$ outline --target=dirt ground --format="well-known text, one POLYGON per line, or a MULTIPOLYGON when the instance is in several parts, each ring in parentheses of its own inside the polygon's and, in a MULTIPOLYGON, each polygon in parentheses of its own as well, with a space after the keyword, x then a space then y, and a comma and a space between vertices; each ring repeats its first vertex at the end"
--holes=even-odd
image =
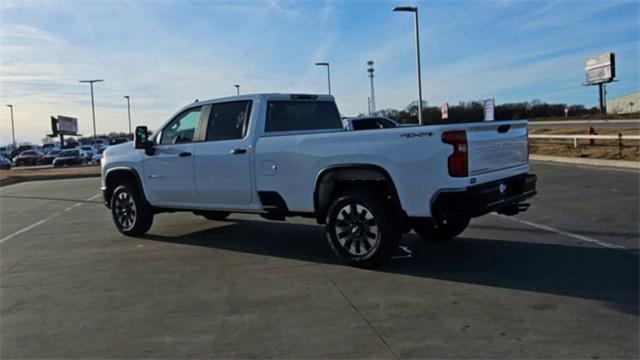
MULTIPOLYGON (((595 144, 591 145, 589 139, 579 140, 580 147, 575 150, 572 139, 530 139, 530 153, 541 155, 592 158, 595 159, 608 159, 623 160, 640 161, 640 140, 623 140, 622 145, 623 145, 621 150, 617 140, 595 140, 595 144)), ((574 128, 530 128, 530 134, 585 134, 574 128)), ((600 128, 596 130, 599 135, 616 135, 621 132, 624 135, 640 135, 639 131, 635 129, 600 128)))
POLYGON ((100 166, 80 166, 78 167, 70 167, 54 168, 50 167, 26 168, 15 167, 10 170, 0 170, 0 181, 2 184, 20 181, 40 180, 49 179, 55 179, 71 177, 77 177, 100 176, 100 166))

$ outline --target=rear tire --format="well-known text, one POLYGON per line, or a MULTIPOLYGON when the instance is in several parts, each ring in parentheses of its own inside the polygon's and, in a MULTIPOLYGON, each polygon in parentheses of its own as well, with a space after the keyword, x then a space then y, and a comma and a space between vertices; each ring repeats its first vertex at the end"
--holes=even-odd
POLYGON ((392 212, 388 211, 389 207, 384 199, 369 191, 356 189, 344 192, 334 200, 327 213, 326 228, 328 241, 333 251, 341 260, 350 265, 369 268, 377 266, 389 259, 396 249, 401 235, 392 212))
POLYGON ((470 222, 470 218, 464 217, 466 218, 461 218, 445 220, 439 219, 419 219, 413 220, 412 224, 413 230, 425 240, 436 242, 445 242, 450 241, 463 232, 470 222))
POLYGON ((129 183, 124 183, 115 189, 111 197, 111 210, 113 219, 116 226, 121 233, 128 236, 139 236, 145 234, 152 226, 154 214, 151 208, 142 195, 135 184, 129 183))

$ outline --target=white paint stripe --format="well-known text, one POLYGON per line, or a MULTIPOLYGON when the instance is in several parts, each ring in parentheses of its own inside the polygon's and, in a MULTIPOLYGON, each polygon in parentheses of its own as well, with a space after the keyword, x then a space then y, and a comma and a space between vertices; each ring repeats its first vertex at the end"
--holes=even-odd
POLYGON ((499 215, 494 213, 496 215, 506 219, 514 221, 534 227, 543 230, 569 237, 588 242, 593 243, 605 247, 615 249, 622 249, 626 250, 627 248, 623 246, 609 243, 589 237, 583 235, 572 233, 549 226, 532 222, 525 220, 520 219, 512 216, 499 215))
POLYGON ((16 236, 33 229, 39 226, 60 215, 64 212, 66 212, 85 203, 95 199, 102 194, 97 194, 87 199, 82 202, 77 203, 65 209, 61 212, 56 213, 48 217, 30 225, 7 236, 1 239, 0 240, 0 244, 1 244, 10 239, 16 236))
POLYGON ((409 248, 405 246, 399 245, 398 247, 403 251, 405 252, 405 255, 400 255, 392 257, 390 258, 393 259, 398 259, 411 258, 412 256, 412 252, 409 248))

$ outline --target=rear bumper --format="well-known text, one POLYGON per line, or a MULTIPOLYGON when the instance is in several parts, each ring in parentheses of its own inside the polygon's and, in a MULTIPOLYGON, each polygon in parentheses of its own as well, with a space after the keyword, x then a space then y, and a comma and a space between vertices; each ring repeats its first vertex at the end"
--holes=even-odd
POLYGON ((450 190, 446 190, 438 193, 432 204, 432 215, 439 217, 477 217, 493 211, 497 211, 510 215, 517 213, 522 207, 517 206, 521 202, 536 195, 536 185, 537 177, 533 174, 524 174, 462 189, 450 190))

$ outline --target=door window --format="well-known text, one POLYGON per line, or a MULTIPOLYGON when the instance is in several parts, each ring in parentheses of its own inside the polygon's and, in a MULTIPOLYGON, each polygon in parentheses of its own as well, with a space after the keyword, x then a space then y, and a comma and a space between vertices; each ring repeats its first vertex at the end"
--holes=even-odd
POLYGON ((193 108, 186 111, 172 120, 163 130, 161 135, 160 144, 175 144, 192 142, 197 125, 201 110, 201 106, 197 108, 193 108))
POLYGON ((216 141, 223 140, 240 139, 245 136, 251 109, 251 101, 235 101, 226 103, 212 104, 207 128, 206 141, 216 141))

